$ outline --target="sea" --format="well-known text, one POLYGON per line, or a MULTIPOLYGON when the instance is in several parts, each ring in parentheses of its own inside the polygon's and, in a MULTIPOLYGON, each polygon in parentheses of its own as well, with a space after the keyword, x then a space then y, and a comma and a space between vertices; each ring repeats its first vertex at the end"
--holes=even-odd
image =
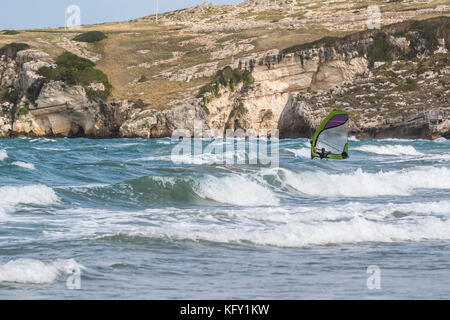
MULTIPOLYGON (((252 154, 244 150, 233 157, 242 161, 222 161, 218 154, 200 155, 173 155, 173 150, 181 142, 168 139, 120 139, 100 140, 78 139, 17 139, 0 141, 0 299, 277 299, 450 299, 450 141, 442 138, 433 141, 392 139, 360 141, 352 137, 349 149, 350 159, 342 161, 311 160, 308 139, 288 139, 279 141, 279 161, 276 165, 251 161, 252 154)), ((235 142, 214 141, 218 146, 235 142)), ((209 145, 210 141, 202 140, 201 145, 209 145)))

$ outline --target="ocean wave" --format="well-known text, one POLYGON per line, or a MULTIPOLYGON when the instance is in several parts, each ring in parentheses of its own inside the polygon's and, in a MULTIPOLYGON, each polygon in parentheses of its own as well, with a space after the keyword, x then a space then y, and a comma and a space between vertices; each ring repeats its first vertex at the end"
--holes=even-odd
POLYGON ((365 145, 352 149, 355 150, 370 153, 381 155, 398 156, 405 156, 403 155, 412 156, 420 156, 424 154, 416 150, 413 146, 407 145, 365 145))
POLYGON ((219 178, 211 176, 201 179, 197 189, 195 190, 199 196, 205 199, 209 199, 221 203, 242 206, 255 206, 276 205, 280 202, 270 189, 248 178, 235 175, 237 176, 228 176, 219 178))
POLYGON ((296 156, 299 156, 305 158, 310 158, 311 156, 311 150, 310 148, 292 149, 287 148, 285 150, 292 153, 296 156))
POLYGON ((308 171, 300 173, 295 173, 286 169, 281 168, 279 169, 269 169, 262 173, 267 176, 274 175, 284 184, 306 195, 318 196, 374 197, 381 196, 394 195, 405 196, 409 195, 416 189, 450 189, 450 170, 446 168, 419 168, 397 171, 370 173, 359 169, 355 172, 346 174, 328 174, 324 172, 308 171))
POLYGON ((20 204, 28 204, 43 205, 47 205, 55 203, 59 201, 59 199, 55 192, 52 188, 42 185, 30 185, 28 186, 6 186, 0 187, 0 205, 12 206, 20 204))
POLYGON ((36 139, 31 139, 30 142, 33 143, 46 142, 44 143, 49 142, 57 142, 57 140, 56 139, 42 138, 34 138, 36 139))
POLYGON ((434 140, 433 141, 437 143, 444 143, 448 142, 448 139, 444 138, 445 137, 442 137, 438 138, 434 140))
MULTIPOLYGON (((151 183, 147 184, 143 181, 142 182, 154 192, 164 197, 168 197, 186 201, 195 202, 199 199, 208 200, 223 204, 242 206, 256 206, 277 205, 279 201, 272 191, 265 185, 253 180, 248 176, 231 175, 219 177, 211 176, 194 177, 192 176, 179 177, 169 176, 157 176, 149 177, 151 183)), ((142 184, 139 188, 144 188, 142 184)))
POLYGON ((16 162, 12 162, 12 166, 13 165, 27 169, 31 170, 35 170, 35 168, 34 164, 24 162, 20 161, 14 161, 16 162))
POLYGON ((192 154, 180 154, 157 156, 153 156, 136 159, 136 160, 141 161, 160 161, 171 162, 176 164, 199 165, 231 164, 239 163, 243 164, 252 162, 256 162, 260 159, 265 160, 271 160, 266 157, 261 156, 256 153, 248 152, 245 150, 240 150, 224 151, 220 149, 217 149, 217 153, 210 152, 206 152, 194 155, 192 154))
POLYGON ((44 262, 39 260, 29 259, 20 259, 7 262, 6 264, 0 265, 0 283, 40 284, 47 284, 55 282, 59 276, 70 275, 77 271, 85 270, 85 267, 79 264, 73 259, 60 259, 48 262, 44 262))
POLYGON ((396 242, 434 240, 446 240, 450 239, 448 231, 450 224, 449 220, 444 221, 435 217, 425 217, 419 221, 409 219, 383 222, 370 220, 363 217, 354 217, 348 220, 336 221, 327 221, 300 223, 287 223, 267 225, 249 224, 234 225, 228 224, 203 225, 190 223, 185 221, 159 227, 150 227, 145 229, 122 231, 115 233, 95 237, 100 240, 113 240, 117 237, 122 241, 127 239, 131 241, 141 240, 165 240, 226 243, 230 244, 270 246, 281 247, 299 247, 329 245, 354 244, 370 242, 396 242))
POLYGON ((6 150, 2 149, 0 151, 0 161, 3 161, 8 158, 8 154, 7 154, 6 150))

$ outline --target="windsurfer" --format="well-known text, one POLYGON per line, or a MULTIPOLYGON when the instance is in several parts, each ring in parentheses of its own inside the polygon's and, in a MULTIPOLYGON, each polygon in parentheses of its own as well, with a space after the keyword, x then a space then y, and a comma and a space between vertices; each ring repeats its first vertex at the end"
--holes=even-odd
POLYGON ((323 147, 320 154, 319 152, 320 159, 324 160, 328 160, 328 155, 330 155, 333 153, 329 151, 324 150, 326 149, 324 148, 323 147))

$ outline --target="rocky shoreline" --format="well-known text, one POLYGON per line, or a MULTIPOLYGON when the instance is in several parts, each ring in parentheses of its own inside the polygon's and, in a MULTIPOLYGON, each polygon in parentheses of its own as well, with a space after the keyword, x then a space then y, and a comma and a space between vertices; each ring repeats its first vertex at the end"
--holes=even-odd
MULTIPOLYGON (((4 51, 0 59, 0 138, 30 137, 147 138, 170 137, 175 129, 187 129, 193 132, 194 120, 201 121, 205 130, 214 129, 223 135, 227 129, 279 130, 281 138, 309 137, 325 115, 333 109, 341 109, 350 112, 350 133, 360 139, 381 138, 413 138, 434 139, 440 137, 450 138, 450 110, 449 17, 441 17, 419 22, 409 21, 385 27, 381 30, 370 30, 338 39, 326 39, 282 50, 272 50, 234 60, 228 70, 248 70, 251 74, 251 83, 212 83, 213 92, 186 99, 182 104, 163 110, 152 109, 141 101, 94 101, 88 95, 84 86, 69 85, 61 81, 48 81, 38 71, 43 67, 56 68, 55 61, 47 53, 32 49, 4 51), (427 34, 419 30, 427 28, 427 34)), ((90 83, 89 90, 102 92, 106 88, 100 83, 90 83)))

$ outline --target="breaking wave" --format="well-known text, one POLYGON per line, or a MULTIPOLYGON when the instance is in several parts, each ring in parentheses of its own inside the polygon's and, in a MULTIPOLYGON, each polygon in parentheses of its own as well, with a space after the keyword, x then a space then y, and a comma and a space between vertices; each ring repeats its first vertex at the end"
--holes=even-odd
POLYGON ((183 201, 195 202, 199 199, 207 200, 222 204, 242 206, 259 206, 276 205, 280 202, 268 185, 265 185, 248 176, 231 175, 229 176, 203 176, 199 177, 189 176, 184 177, 164 176, 154 176, 129 182, 134 189, 148 193, 156 194, 161 197, 183 201))
POLYGON ((196 191, 200 197, 213 200, 222 203, 243 206, 253 206, 276 205, 280 202, 279 201, 270 189, 256 182, 241 176, 231 176, 219 178, 211 176, 201 179, 196 191))
POLYGON ((13 165, 23 168, 31 170, 35 170, 35 168, 34 164, 24 162, 20 161, 16 161, 11 164, 13 165))
POLYGON ((401 156, 405 155, 410 156, 420 156, 424 154, 416 150, 413 146, 405 145, 365 145, 352 149, 355 150, 370 153, 381 155, 397 156, 401 156))
POLYGON ((328 245, 351 244, 370 242, 386 242, 436 240, 446 240, 450 239, 448 231, 450 220, 445 220, 432 216, 428 216, 420 219, 416 217, 408 219, 395 219, 383 221, 372 220, 357 215, 348 219, 313 221, 287 221, 267 224, 256 220, 243 220, 238 224, 211 223, 207 224, 202 224, 184 220, 157 227, 142 228, 137 230, 125 230, 114 233, 95 237, 96 239, 114 241, 158 240, 193 241, 200 241, 247 245, 249 244, 280 247, 302 247, 314 245, 328 245))
POLYGON ((0 151, 0 161, 2 161, 6 159, 7 157, 8 159, 8 155, 6 151, 7 150, 2 149, 0 151))
POLYGON ((0 283, 40 284, 47 284, 55 282, 58 277, 72 274, 76 271, 85 269, 82 265, 78 264, 74 259, 60 259, 48 262, 44 262, 39 260, 29 259, 19 259, 10 261, 4 264, 0 264, 0 283))
POLYGON ((300 173, 295 173, 286 169, 270 169, 263 174, 267 175, 275 175, 284 184, 306 195, 318 196, 374 197, 378 196, 395 195, 405 196, 409 195, 416 189, 450 189, 450 170, 446 168, 424 168, 426 167, 407 170, 371 173, 358 169, 355 173, 341 174, 328 174, 324 172, 307 171, 300 173))
POLYGON ((8 206, 22 204, 49 205, 55 203, 59 201, 59 199, 55 192, 52 188, 42 185, 32 185, 28 186, 6 186, 0 187, 0 206, 4 205, 8 206))

